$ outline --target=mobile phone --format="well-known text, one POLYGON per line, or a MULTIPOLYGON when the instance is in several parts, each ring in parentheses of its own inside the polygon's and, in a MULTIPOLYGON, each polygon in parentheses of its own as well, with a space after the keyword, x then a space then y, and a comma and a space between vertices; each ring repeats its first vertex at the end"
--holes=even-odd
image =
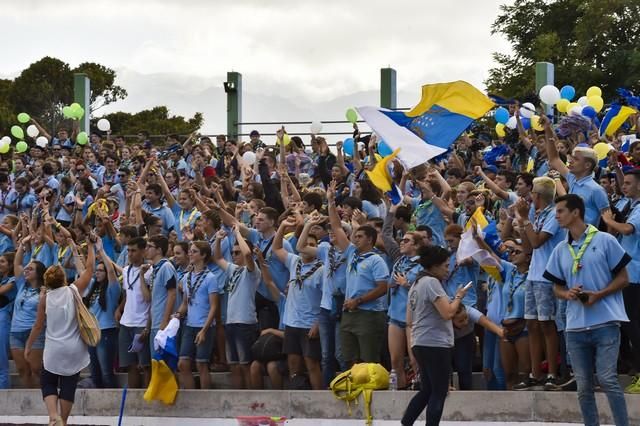
POLYGON ((473 281, 469 281, 463 288, 465 291, 471 288, 473 284, 473 281))
POLYGON ((588 302, 589 300, 589 296, 588 294, 583 292, 579 292, 577 295, 578 300, 583 304, 588 302))

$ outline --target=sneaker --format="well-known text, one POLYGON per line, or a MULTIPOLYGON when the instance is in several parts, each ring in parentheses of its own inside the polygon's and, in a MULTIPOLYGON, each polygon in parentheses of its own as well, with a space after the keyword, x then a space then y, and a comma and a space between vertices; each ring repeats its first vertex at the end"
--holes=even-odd
POLYGON ((569 378, 559 383, 556 390, 563 391, 577 391, 577 384, 574 376, 572 374, 569 378))
POLYGON ((533 390, 533 388, 540 386, 541 383, 530 375, 526 379, 519 383, 513 386, 513 390, 533 390))
POLYGON ((632 381, 624 390, 625 393, 636 394, 640 394, 640 375, 633 377, 632 381))
POLYGON ((552 375, 548 375, 546 379, 545 380, 544 385, 543 387, 545 391, 551 391, 558 390, 559 381, 560 379, 552 375))

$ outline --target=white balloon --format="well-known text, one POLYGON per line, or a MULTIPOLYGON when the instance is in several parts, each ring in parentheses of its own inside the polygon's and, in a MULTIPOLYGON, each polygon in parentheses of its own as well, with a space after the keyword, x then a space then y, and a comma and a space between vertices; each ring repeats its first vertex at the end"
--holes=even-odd
POLYGON ((0 148, 10 145, 10 138, 8 141, 4 136, 1 140, 0 138, 0 148))
POLYGON ((250 151, 246 151, 242 156, 244 162, 248 165, 252 165, 254 164, 256 160, 256 156, 254 152, 250 151))
POLYGON ((32 124, 27 127, 26 132, 30 137, 34 138, 38 136, 39 132, 38 128, 34 125, 32 124))
POLYGON ((520 115, 525 118, 531 118, 535 113, 535 106, 531 103, 527 102, 522 105, 520 109, 520 115))
POLYGON ((541 88, 539 94, 541 101, 547 105, 555 105, 556 102, 561 99, 560 92, 558 88, 552 85, 546 85, 541 88))
POLYGON ((505 125, 510 129, 515 129, 517 125, 516 117, 515 116, 511 116, 505 125))
POLYGON ((315 135, 319 134, 321 131, 323 127, 323 124, 319 121, 314 121, 313 123, 312 121, 310 128, 310 132, 315 135))
POLYGON ((579 105, 578 105, 574 107, 569 111, 569 115, 571 115, 578 116, 582 114, 582 111, 583 107, 579 105))
POLYGON ((588 105, 588 100, 587 96, 583 96, 579 98, 577 102, 580 106, 584 106, 583 107, 588 105))
POLYGON ((48 139, 44 136, 39 136, 36 140, 36 145, 42 148, 45 148, 48 144, 48 139))
POLYGON ((97 125, 98 129, 105 132, 110 130, 110 123, 107 119, 103 118, 99 120, 98 119, 97 125))
POLYGON ((0 138, 0 142, 10 144, 11 142, 11 138, 8 136, 4 136, 4 138, 3 136, 1 140, 0 138))

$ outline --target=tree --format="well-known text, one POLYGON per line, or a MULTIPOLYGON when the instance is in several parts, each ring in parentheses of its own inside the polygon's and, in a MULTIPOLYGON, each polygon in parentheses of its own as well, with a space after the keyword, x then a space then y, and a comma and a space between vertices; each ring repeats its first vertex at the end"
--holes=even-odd
POLYGON ((169 109, 165 106, 159 106, 149 110, 144 110, 134 114, 119 112, 108 114, 103 117, 109 120, 112 129, 119 134, 130 135, 134 135, 143 130, 147 130, 151 135, 188 134, 199 129, 203 123, 203 115, 197 111, 192 118, 185 119, 183 116, 169 115, 169 109))
POLYGON ((91 98, 91 113, 104 106, 122 99, 126 99, 127 93, 125 89, 114 84, 116 75, 115 71, 102 65, 95 63, 86 62, 81 64, 71 72, 76 73, 86 73, 90 80, 91 98))
POLYGON ((494 53, 493 58, 498 65, 490 70, 486 84, 489 91, 509 97, 523 98, 535 92, 535 63, 543 61, 555 64, 555 80, 558 87, 568 84, 574 85, 578 93, 584 93, 588 87, 596 85, 602 88, 605 100, 613 98, 617 88, 624 87, 636 92, 640 91, 640 25, 636 22, 640 12, 640 0, 561 0, 553 1, 531 0, 516 0, 512 6, 502 5, 500 14, 492 25, 492 33, 504 35, 511 44, 513 50, 511 54, 494 53))

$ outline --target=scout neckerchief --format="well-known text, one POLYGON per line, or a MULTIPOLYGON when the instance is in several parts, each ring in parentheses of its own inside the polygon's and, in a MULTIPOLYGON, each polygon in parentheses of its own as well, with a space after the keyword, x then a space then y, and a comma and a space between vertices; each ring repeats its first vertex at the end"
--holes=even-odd
POLYGON ((526 282, 527 276, 527 272, 523 273, 523 278, 519 282, 515 283, 515 277, 518 272, 514 265, 514 268, 511 273, 509 284, 509 294, 507 306, 507 312, 510 313, 513 309, 513 297, 516 291, 526 282))
POLYGON ((135 283, 139 280, 140 274, 140 269, 138 269, 137 274, 138 275, 135 275, 133 281, 131 278, 131 273, 133 269, 133 265, 129 265, 129 267, 127 271, 127 284, 128 290, 133 290, 133 287, 135 283))
POLYGON ((198 274, 194 283, 192 283, 192 279, 194 272, 189 272, 187 279, 187 290, 188 288, 187 300, 189 305, 193 305, 193 301, 196 293, 201 285, 205 276, 208 271, 205 269, 198 274))
POLYGON ((314 273, 322 266, 322 262, 316 259, 309 270, 302 275, 302 269, 303 263, 300 257, 296 265, 295 277, 288 282, 292 283, 296 283, 300 290, 302 289, 304 281, 313 276, 314 273))
POLYGON ((161 259, 157 264, 152 266, 152 272, 150 277, 149 288, 151 292, 153 289, 154 282, 156 275, 159 270, 167 260, 168 259, 161 259))
POLYGON ((331 278, 334 276, 337 271, 346 261, 345 257, 335 248, 332 244, 329 249, 328 255, 329 265, 328 277, 331 278))
POLYGON ((33 257, 36 258, 36 257, 40 252, 42 249, 44 245, 44 243, 43 243, 39 245, 35 247, 34 246, 33 253, 33 257))
POLYGON ((229 293, 229 294, 233 293, 236 288, 239 281, 243 272, 244 272, 245 268, 244 266, 238 266, 233 272, 227 279, 225 283, 225 292, 229 293))
POLYGON ((578 270, 582 268, 582 264, 580 262, 587 248, 591 242, 593 238, 598 231, 598 229, 592 225, 588 225, 586 232, 586 236, 585 240, 581 245, 579 249, 577 255, 575 252, 570 242, 568 245, 569 251, 573 259, 572 272, 573 274, 577 274, 578 270))
POLYGON ((7 191, 2 191, 2 195, 0 207, 0 212, 4 213, 6 199, 9 193, 8 189, 7 191))
POLYGON ((554 208, 555 206, 552 204, 550 204, 544 208, 540 213, 535 216, 534 225, 534 230, 535 232, 539 232, 541 231, 548 216, 554 208))
POLYGON ((188 216, 186 222, 184 222, 184 218, 185 210, 181 210, 179 218, 180 231, 183 231, 182 230, 185 226, 190 224, 198 211, 195 207, 191 210, 191 212, 188 216))
POLYGON ((58 263, 62 265, 62 261, 64 258, 69 249, 69 246, 65 246, 67 247, 60 247, 59 246, 57 255, 58 263))
POLYGON ((433 203, 434 202, 430 199, 426 200, 422 200, 415 210, 412 216, 416 219, 424 209, 425 210, 430 207, 433 203))
POLYGON ((349 272, 353 271, 357 273, 358 271, 358 265, 363 261, 372 256, 376 254, 375 251, 371 251, 364 253, 360 254, 356 252, 356 253, 353 254, 351 262, 349 266, 349 272))
POLYGON ((37 295, 39 294, 40 290, 39 288, 35 288, 31 287, 29 283, 25 282, 23 289, 22 296, 20 303, 20 308, 24 307, 25 302, 37 295))
MULTIPOLYGON (((393 280, 394 274, 405 274, 411 270, 418 265, 417 261, 418 257, 417 256, 411 257, 411 258, 403 254, 395 263, 393 266, 391 276, 393 280)), ((397 293, 398 289, 399 289, 400 285, 396 285, 393 289, 393 294, 397 293)))

